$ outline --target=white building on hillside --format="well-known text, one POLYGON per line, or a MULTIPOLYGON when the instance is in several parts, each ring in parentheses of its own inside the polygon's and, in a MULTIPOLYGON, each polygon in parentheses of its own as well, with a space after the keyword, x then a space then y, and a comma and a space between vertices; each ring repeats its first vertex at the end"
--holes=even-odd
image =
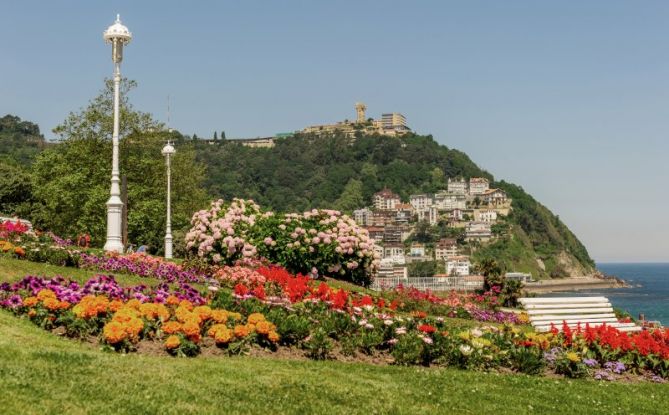
POLYGON ((410 203, 413 209, 417 211, 417 210, 429 207, 433 204, 433 195, 427 194, 415 194, 410 196, 410 203))
POLYGON ((370 226, 372 223, 373 212, 367 208, 359 209, 353 211, 354 219, 359 225, 364 226, 370 226))
POLYGON ((478 222, 485 222, 492 223, 496 222, 498 215, 496 211, 492 209, 479 209, 474 211, 474 220, 478 222))
POLYGON ((441 239, 437 244, 435 248, 435 259, 438 261, 446 260, 447 258, 452 257, 458 256, 458 252, 457 241, 454 239, 441 239))
POLYGON ((488 241, 492 237, 491 224, 487 222, 469 222, 466 226, 466 240, 469 241, 473 240, 484 241, 488 241))
POLYGON ((479 195, 485 193, 489 188, 489 181, 485 178, 471 178, 469 182, 469 195, 479 195))
POLYGON ((483 202, 490 205, 500 205, 506 203, 508 198, 507 197, 506 192, 500 189, 489 189, 479 196, 483 202))
POLYGON ((385 188, 374 195, 374 207, 381 210, 392 210, 396 208, 396 205, 401 203, 400 197, 389 189, 385 188))
POLYGON ((466 209, 466 196, 463 194, 455 194, 444 192, 440 192, 435 195, 434 200, 434 204, 439 210, 466 209))
POLYGON ((470 270, 471 264, 467 256, 455 256, 457 257, 452 257, 446 260, 446 273, 450 276, 465 276, 470 274, 470 270))
POLYGON ((400 257, 404 258, 404 246, 399 243, 386 243, 383 248, 383 258, 400 257))
POLYGON ((449 193, 460 194, 466 194, 467 192, 467 182, 462 178, 453 179, 449 178, 447 188, 449 193))

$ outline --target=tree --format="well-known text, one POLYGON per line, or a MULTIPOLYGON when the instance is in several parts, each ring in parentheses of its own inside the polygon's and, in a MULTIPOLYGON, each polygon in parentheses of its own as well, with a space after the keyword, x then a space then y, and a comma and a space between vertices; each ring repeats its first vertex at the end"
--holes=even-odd
POLYGON ((0 159, 0 214, 13 216, 26 217, 30 214, 32 205, 32 188, 28 171, 24 168, 16 164, 4 161, 0 159))
POLYGON ((409 264, 408 268, 408 272, 409 276, 414 277, 434 277, 437 271, 437 261, 421 261, 419 262, 413 262, 409 264))
POLYGON ((360 208, 364 206, 363 189, 363 185, 361 181, 356 179, 350 179, 346 185, 340 196, 335 203, 335 208, 345 212, 351 212, 356 209, 360 208))
POLYGON ((225 130, 224 132, 222 129, 221 134, 221 140, 225 140, 226 138, 225 130))
POLYGON ((218 140, 217 132, 215 131, 213 136, 213 140, 216 141, 218 140))
MULTIPOLYGON (((36 204, 32 218, 36 225, 65 236, 74 236, 80 233, 89 233, 95 245, 101 246, 105 238, 106 222, 105 203, 109 197, 111 158, 110 134, 112 121, 111 90, 111 83, 107 81, 106 88, 79 113, 71 113, 65 121, 54 130, 59 136, 61 143, 43 152, 34 163, 31 179, 36 204)), ((128 220, 129 240, 135 243, 144 243, 160 251, 164 234, 166 187, 165 161, 160 151, 169 133, 148 114, 133 110, 124 93, 121 108, 121 130, 124 134, 120 143, 121 175, 128 178, 128 220)), ((193 145, 180 139, 177 143, 177 152, 172 159, 172 223, 175 230, 186 227, 193 212, 205 206, 207 197, 202 187, 204 176, 204 166, 196 161, 193 145)), ((135 84, 124 80, 123 85, 126 92, 135 84)))

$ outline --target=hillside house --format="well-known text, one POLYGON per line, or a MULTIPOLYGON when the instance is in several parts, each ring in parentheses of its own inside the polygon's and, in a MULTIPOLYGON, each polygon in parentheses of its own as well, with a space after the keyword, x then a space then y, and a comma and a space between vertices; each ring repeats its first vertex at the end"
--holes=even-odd
POLYGON ((374 195, 374 208, 382 210, 392 210, 396 208, 396 205, 401 203, 400 197, 389 189, 385 188, 374 195))
POLYGON ((489 190, 489 183, 488 179, 484 178, 471 178, 469 182, 469 194, 473 196, 482 194, 489 190))
POLYGON ((435 247, 435 258, 437 261, 441 261, 445 260, 450 257, 458 256, 458 250, 457 241, 454 239, 448 239, 444 238, 439 241, 435 247))

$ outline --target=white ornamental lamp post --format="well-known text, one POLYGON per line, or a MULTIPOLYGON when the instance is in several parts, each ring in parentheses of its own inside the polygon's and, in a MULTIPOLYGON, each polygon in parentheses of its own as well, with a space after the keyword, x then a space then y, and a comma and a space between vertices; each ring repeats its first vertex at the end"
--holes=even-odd
POLYGON ((171 169, 170 158, 175 153, 175 149, 169 141, 163 148, 161 152, 166 159, 167 181, 167 197, 166 201, 167 205, 166 228, 165 241, 165 259, 172 259, 172 242, 173 242, 171 230, 171 169))
POLYGON ((113 79, 114 87, 113 118, 113 125, 112 144, 113 148, 112 159, 112 171, 110 197, 106 204, 107 208, 107 235, 106 242, 104 246, 105 251, 123 252, 124 248, 122 241, 122 215, 123 203, 120 197, 119 174, 119 116, 120 94, 120 82, 121 78, 120 69, 122 58, 123 46, 128 44, 132 37, 131 32, 120 22, 120 15, 118 15, 115 23, 108 28, 103 34, 104 42, 112 44, 112 59, 114 63, 114 75, 113 79))

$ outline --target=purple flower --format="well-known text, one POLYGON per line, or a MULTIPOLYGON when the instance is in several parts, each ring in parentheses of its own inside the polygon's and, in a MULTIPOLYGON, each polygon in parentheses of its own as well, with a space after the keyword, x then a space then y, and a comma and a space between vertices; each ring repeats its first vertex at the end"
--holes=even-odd
POLYGON ((604 368, 614 373, 619 374, 623 373, 626 369, 626 368, 625 364, 619 361, 610 361, 612 362, 607 362, 603 364, 604 368))
POLYGON ((614 379, 609 371, 603 370, 597 370, 594 375, 594 379, 599 380, 603 380, 610 381, 614 380, 614 379))
POLYGON ((583 362, 584 364, 589 367, 593 367, 597 366, 598 363, 597 360, 589 358, 587 358, 583 360, 583 362))

